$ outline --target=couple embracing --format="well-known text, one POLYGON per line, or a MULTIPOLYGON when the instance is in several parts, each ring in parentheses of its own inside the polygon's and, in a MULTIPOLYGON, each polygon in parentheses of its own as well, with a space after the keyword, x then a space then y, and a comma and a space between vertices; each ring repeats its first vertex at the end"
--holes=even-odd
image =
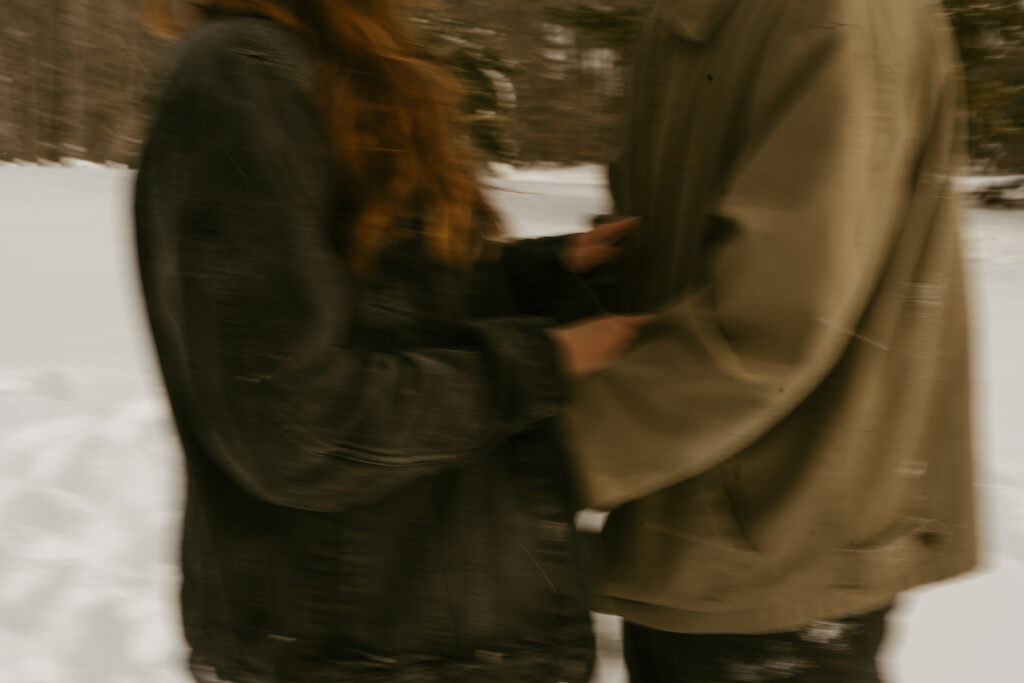
POLYGON ((505 243, 455 124, 457 91, 449 76, 423 55, 393 0, 203 0, 166 81, 140 167, 136 198, 138 256, 150 323, 186 460, 188 486, 182 549, 182 610, 193 675, 200 682, 257 683, 492 681, 587 682, 594 666, 590 608, 623 616, 626 663, 634 682, 878 681, 876 657, 888 613, 901 591, 968 571, 975 559, 965 301, 952 181, 959 159, 960 77, 949 27, 927 0, 651 0, 609 186, 620 220, 557 238, 505 243), (611 511, 600 535, 583 554, 573 515, 585 507, 611 511))

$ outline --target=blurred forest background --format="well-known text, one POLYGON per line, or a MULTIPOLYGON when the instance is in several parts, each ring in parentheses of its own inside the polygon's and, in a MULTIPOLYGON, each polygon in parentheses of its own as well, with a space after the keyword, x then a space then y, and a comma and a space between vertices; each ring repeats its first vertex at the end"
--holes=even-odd
MULTIPOLYGON (((636 28, 648 0, 410 0, 410 10, 431 48, 455 68, 466 83, 474 137, 493 159, 515 163, 553 162, 566 164, 604 161, 608 155, 624 93, 624 77, 636 28)), ((56 161, 68 157, 133 165, 147 126, 146 118, 174 43, 148 34, 144 21, 146 0, 0 0, 0 161, 56 161)), ((957 31, 966 66, 971 114, 971 150, 976 172, 1024 172, 1024 0, 943 0, 957 31)))

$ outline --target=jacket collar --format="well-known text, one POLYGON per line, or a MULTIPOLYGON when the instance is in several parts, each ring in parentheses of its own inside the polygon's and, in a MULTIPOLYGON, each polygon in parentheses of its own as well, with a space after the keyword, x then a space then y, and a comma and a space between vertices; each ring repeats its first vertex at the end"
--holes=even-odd
POLYGON ((657 10, 660 17, 672 31, 684 39, 696 42, 705 42, 710 38, 736 2, 736 0, 660 0, 657 10))

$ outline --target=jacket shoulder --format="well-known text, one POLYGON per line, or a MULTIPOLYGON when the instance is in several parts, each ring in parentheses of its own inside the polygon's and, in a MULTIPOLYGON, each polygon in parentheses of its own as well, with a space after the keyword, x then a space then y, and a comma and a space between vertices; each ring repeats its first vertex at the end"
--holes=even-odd
POLYGON ((214 18, 204 23, 183 39, 172 69, 171 82, 178 85, 204 84, 256 70, 270 74, 306 89, 312 88, 313 76, 312 59, 298 37, 287 28, 271 20, 252 16, 214 18))

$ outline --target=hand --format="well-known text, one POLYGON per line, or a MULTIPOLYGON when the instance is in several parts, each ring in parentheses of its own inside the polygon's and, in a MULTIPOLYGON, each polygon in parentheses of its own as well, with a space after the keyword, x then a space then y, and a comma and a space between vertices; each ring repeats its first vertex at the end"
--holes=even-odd
POLYGON ((572 379, 578 379, 609 367, 625 353, 636 336, 640 327, 652 319, 654 315, 632 315, 628 316, 603 316, 568 325, 548 329, 547 333, 553 340, 558 350, 564 373, 572 379))
POLYGON ((586 273, 601 265, 611 262, 620 256, 622 249, 615 244, 639 225, 639 218, 627 218, 620 220, 599 224, 587 232, 574 235, 568 239, 566 247, 562 253, 562 259, 567 269, 575 273, 586 273))

